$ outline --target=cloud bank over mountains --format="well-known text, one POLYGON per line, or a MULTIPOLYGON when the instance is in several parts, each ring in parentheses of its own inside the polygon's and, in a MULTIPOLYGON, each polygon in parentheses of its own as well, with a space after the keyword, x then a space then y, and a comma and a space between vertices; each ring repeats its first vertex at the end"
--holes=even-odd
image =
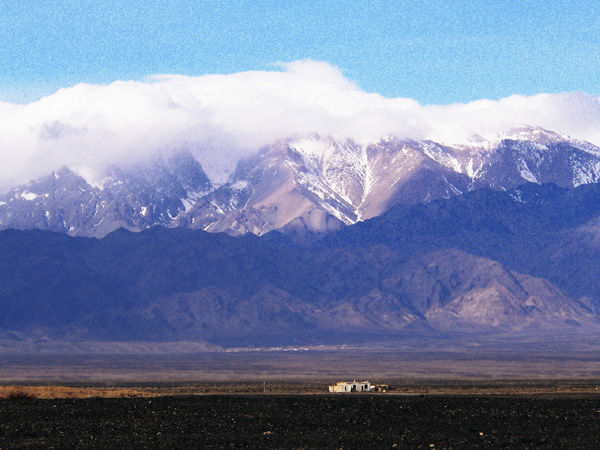
POLYGON ((118 81, 108 85, 81 84, 61 90, 36 102, 24 105, 0 103, 0 189, 6 189, 16 183, 24 182, 65 165, 82 167, 99 172, 113 164, 122 166, 183 150, 191 152, 202 164, 213 181, 222 182, 239 158, 252 154, 260 147, 282 138, 310 133, 367 141, 388 135, 453 143, 464 141, 477 134, 487 137, 508 128, 524 124, 539 126, 600 145, 600 98, 584 93, 540 94, 532 97, 513 96, 496 101, 482 100, 464 104, 442 105, 424 105, 407 98, 387 98, 375 93, 368 93, 344 76, 341 70, 325 62, 303 60, 281 65, 281 70, 245 72, 227 75, 210 75, 195 77, 176 75, 158 75, 142 81, 118 81))

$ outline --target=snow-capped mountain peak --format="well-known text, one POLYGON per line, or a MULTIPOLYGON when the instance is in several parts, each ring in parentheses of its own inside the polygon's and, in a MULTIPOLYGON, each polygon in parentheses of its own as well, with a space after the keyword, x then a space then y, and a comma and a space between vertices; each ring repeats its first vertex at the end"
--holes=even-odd
POLYGON ((93 172, 83 167, 64 167, 55 171, 48 176, 14 188, 0 197, 0 228, 38 228, 64 232, 74 235, 102 236, 120 227, 137 230, 156 225, 170 225, 175 217, 191 208, 198 198, 206 196, 212 189, 210 182, 197 162, 187 154, 132 170, 125 170, 115 167, 102 174, 93 172))
POLYGON ((511 140, 533 142, 544 145, 550 145, 566 141, 568 142, 573 140, 567 135, 552 131, 546 130, 540 127, 522 125, 504 131, 495 135, 495 139, 490 139, 493 141, 511 140))
POLYGON ((238 162, 236 169, 222 186, 212 186, 198 162, 189 155, 183 154, 128 169, 113 167, 105 173, 95 173, 80 167, 62 168, 50 176, 13 189, 0 197, 0 228, 41 228, 77 234, 100 236, 120 226, 135 230, 157 225, 190 227, 216 232, 263 234, 271 230, 328 231, 379 215, 397 204, 410 204, 451 197, 481 187, 504 190, 527 182, 548 183, 571 187, 600 181, 600 148, 562 134, 535 127, 522 126, 499 133, 488 139, 481 137, 456 145, 387 137, 364 143, 315 135, 295 137, 261 149, 252 157, 238 162))

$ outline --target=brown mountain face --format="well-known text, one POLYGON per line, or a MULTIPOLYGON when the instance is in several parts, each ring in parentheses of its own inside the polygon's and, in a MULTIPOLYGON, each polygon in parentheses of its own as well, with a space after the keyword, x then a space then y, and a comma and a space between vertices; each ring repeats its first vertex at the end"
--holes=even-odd
POLYGON ((380 215, 395 205, 409 205, 462 194, 476 188, 489 187, 499 190, 509 189, 527 182, 552 183, 569 188, 600 180, 600 149, 590 144, 574 140, 560 134, 532 127, 521 127, 507 132, 490 141, 481 140, 462 145, 448 146, 429 141, 388 138, 364 146, 350 140, 340 141, 317 136, 283 141, 272 147, 263 149, 259 155, 241 163, 229 182, 209 195, 175 220, 175 225, 240 235, 249 232, 260 235, 271 230, 325 232, 380 215))
POLYGON ((233 235, 240 235, 249 232, 260 235, 275 229, 306 229, 312 231, 331 231, 356 221, 356 216, 351 205, 322 180, 298 153, 287 143, 282 143, 262 152, 257 156, 241 163, 232 178, 231 182, 212 193, 175 221, 176 225, 213 232, 227 232, 233 235))
POLYGON ((314 137, 310 139, 283 142, 240 165, 230 183, 212 193, 175 221, 176 225, 216 232, 227 232, 236 236, 248 232, 260 235, 272 230, 326 232, 379 215, 395 204, 411 204, 459 194, 467 190, 469 183, 468 177, 457 173, 430 158, 421 151, 418 143, 410 141, 381 141, 371 146, 363 147, 351 141, 340 142, 314 137))
POLYGON ((550 282, 546 280, 516 273, 498 262, 488 259, 474 256, 458 250, 448 250, 431 254, 406 264, 393 276, 383 282, 397 296, 405 298, 414 309, 424 316, 432 327, 445 330, 455 330, 467 328, 501 328, 519 330, 530 328, 553 328, 567 325, 572 326, 591 325, 599 321, 594 313, 582 303, 574 300, 550 282))
POLYGON ((463 174, 458 173, 427 156, 422 150, 420 143, 411 141, 392 141, 381 141, 365 149, 369 168, 369 182, 358 207, 361 219, 367 219, 378 216, 386 211, 391 207, 398 204, 408 205, 461 194, 469 189, 469 178, 463 174))

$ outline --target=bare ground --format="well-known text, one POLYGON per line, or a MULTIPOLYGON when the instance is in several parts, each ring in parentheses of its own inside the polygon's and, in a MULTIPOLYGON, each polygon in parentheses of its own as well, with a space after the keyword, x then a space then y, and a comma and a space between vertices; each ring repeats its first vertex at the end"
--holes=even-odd
POLYGON ((458 352, 362 351, 342 349, 338 351, 256 352, 227 352, 180 355, 2 355, 0 370, 0 448, 273 448, 283 449, 334 448, 399 448, 418 449, 509 448, 580 449, 600 448, 600 366, 597 352, 458 352), (386 394, 327 394, 327 385, 340 380, 358 378, 391 385, 386 394))
POLYGON ((179 448, 352 449, 358 448, 453 449, 523 449, 532 448, 555 449, 591 449, 600 447, 600 401, 599 397, 555 398, 415 395, 352 395, 215 395, 147 398, 36 399, 0 400, 0 449, 85 448, 179 448))

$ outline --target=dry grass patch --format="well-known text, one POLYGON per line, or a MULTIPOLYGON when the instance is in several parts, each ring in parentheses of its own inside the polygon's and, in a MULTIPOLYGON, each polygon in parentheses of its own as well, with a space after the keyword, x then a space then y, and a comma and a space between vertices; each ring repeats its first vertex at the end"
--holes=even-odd
POLYGON ((97 388, 79 387, 57 386, 0 386, 0 398, 8 399, 31 398, 49 399, 64 398, 89 398, 93 397, 116 398, 125 398, 155 396, 155 394, 146 390, 131 388, 123 388, 103 387, 97 388))
POLYGON ((7 393, 5 398, 13 400, 30 399, 37 398, 37 396, 31 392, 21 387, 15 387, 12 389, 7 393))

